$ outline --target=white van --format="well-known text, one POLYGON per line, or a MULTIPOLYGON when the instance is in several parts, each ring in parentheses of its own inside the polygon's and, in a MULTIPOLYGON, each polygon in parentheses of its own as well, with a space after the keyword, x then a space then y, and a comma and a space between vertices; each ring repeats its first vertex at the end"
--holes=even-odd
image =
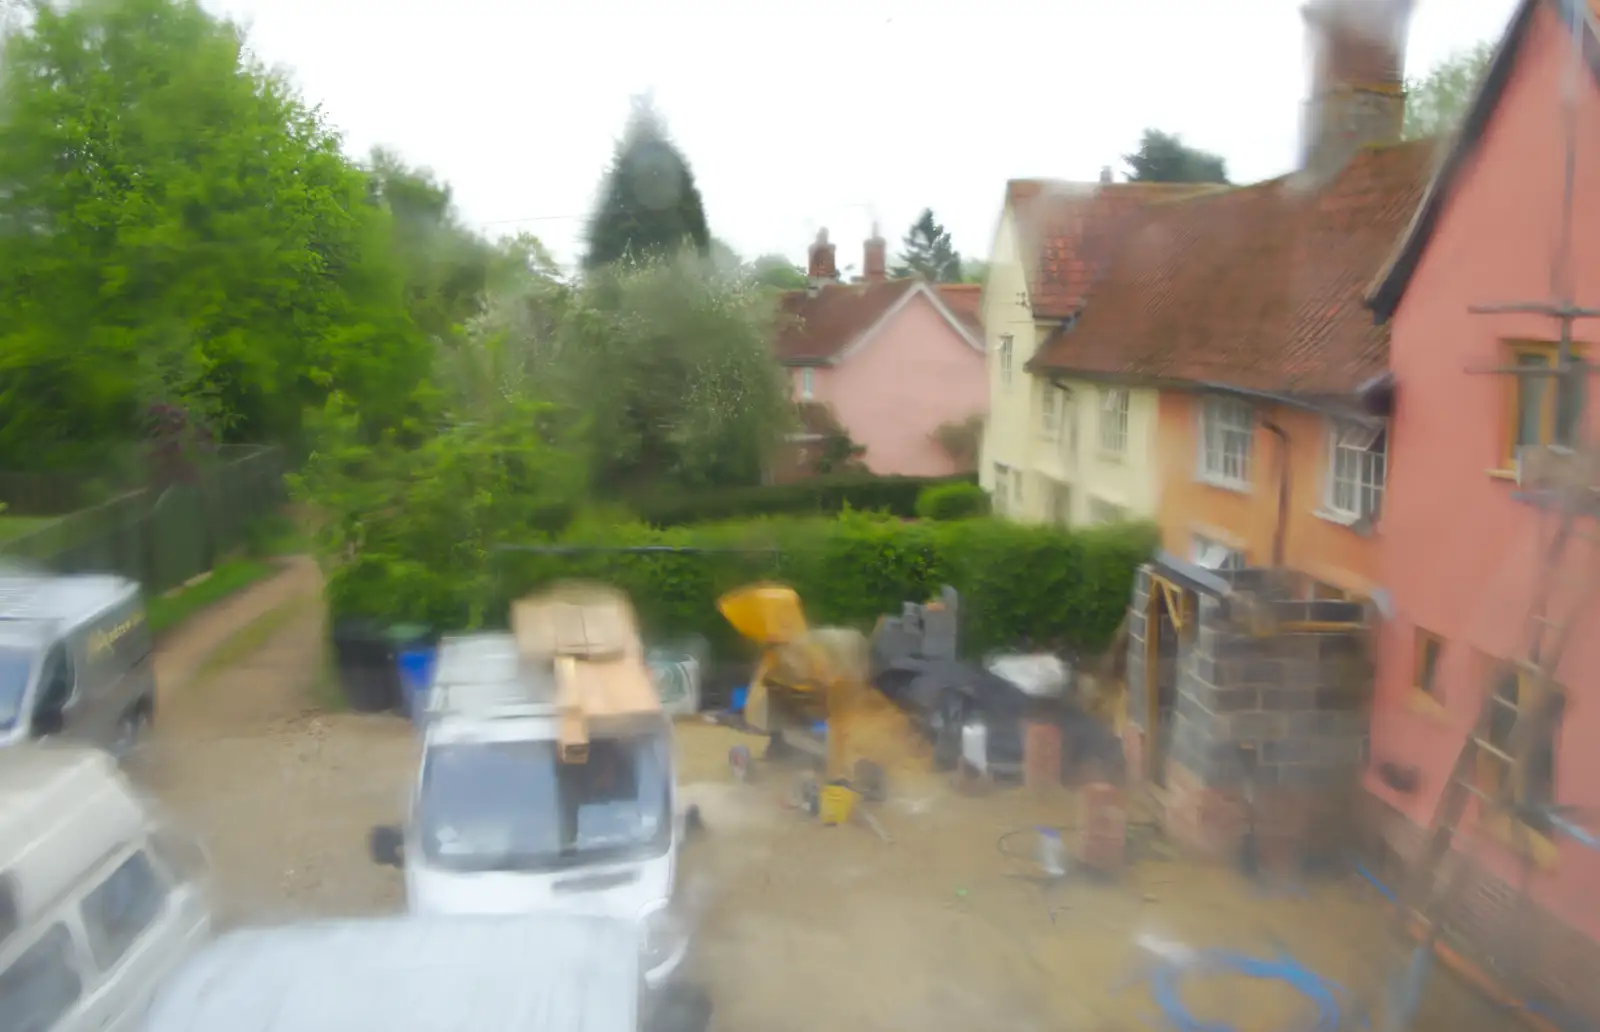
POLYGON ((671 720, 660 710, 593 719, 588 724, 588 759, 580 763, 562 762, 558 746, 561 721, 553 664, 523 660, 510 633, 484 633, 448 638, 442 643, 428 704, 421 764, 407 826, 373 829, 372 852, 376 862, 404 867, 410 911, 430 915, 560 912, 625 918, 641 922, 645 930, 642 973, 650 989, 662 987, 681 963, 690 940, 683 915, 673 908, 677 857, 685 822, 677 817, 671 720))
POLYGON ((195 854, 182 847, 182 840, 160 829, 105 752, 61 744, 36 744, 0 750, 0 1026, 8 1032, 113 1032, 132 1028, 158 981, 196 948, 210 928, 195 854))
POLYGON ((217 938, 181 968, 159 992, 138 1032, 642 1032, 705 1032, 710 1020, 709 1002, 697 996, 677 997, 653 1007, 640 997, 634 923, 613 919, 548 914, 501 917, 391 917, 314 922, 234 931, 217 938))

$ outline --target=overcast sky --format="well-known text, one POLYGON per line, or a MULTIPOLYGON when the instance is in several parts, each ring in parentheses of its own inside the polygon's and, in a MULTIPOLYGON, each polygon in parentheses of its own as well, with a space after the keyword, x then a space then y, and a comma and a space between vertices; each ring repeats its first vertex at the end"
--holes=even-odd
MULTIPOLYGON (((713 233, 747 256, 777 251, 801 260, 818 227, 826 226, 839 246, 839 266, 859 265, 858 244, 876 218, 893 246, 923 206, 933 207, 965 255, 986 254, 1006 178, 1035 176, 1090 180, 1132 150, 1146 125, 1179 133, 1188 143, 1222 154, 1236 183, 1274 176, 1292 166, 1306 78, 1298 0, 672 0, 207 0, 208 6, 244 22, 259 56, 290 71, 308 99, 322 104, 353 154, 383 143, 450 181, 463 216, 492 234, 533 231, 566 263, 580 252, 583 222, 634 94, 650 90, 697 175, 713 233)), ((1408 55, 1408 70, 1418 74, 1453 51, 1500 34, 1516 0, 1418 0, 1408 55)))

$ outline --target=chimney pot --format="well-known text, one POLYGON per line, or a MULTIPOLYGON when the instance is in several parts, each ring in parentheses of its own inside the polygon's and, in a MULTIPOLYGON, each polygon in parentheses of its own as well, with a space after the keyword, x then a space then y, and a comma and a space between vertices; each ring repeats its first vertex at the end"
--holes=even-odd
POLYGON ((1100 175, 1100 182, 1103 184, 1109 184, 1113 182, 1113 169, 1109 166, 1103 166, 1100 175))
POLYGON ((835 281, 839 278, 835 259, 836 247, 829 242, 827 228, 821 228, 816 239, 809 251, 808 274, 813 288, 820 287, 821 283, 835 281))
POLYGON ((886 243, 879 233, 878 225, 874 223, 872 227, 872 235, 864 243, 863 278, 867 283, 881 282, 887 280, 886 251, 886 243))

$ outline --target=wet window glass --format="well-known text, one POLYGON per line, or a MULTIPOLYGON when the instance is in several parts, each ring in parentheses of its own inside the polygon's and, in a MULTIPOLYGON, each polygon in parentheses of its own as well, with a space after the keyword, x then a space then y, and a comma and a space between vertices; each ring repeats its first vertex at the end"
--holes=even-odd
POLYGON ((103 882, 85 897, 82 908, 84 925, 95 961, 102 970, 107 970, 118 962, 132 944, 159 914, 166 896, 166 887, 153 868, 147 855, 141 851, 131 855, 103 882))
POLYGON ((82 991, 82 979, 76 967, 71 937, 64 925, 56 924, 0 974, 0 1015, 4 1015, 6 1032, 51 1032, 78 1000, 82 991))

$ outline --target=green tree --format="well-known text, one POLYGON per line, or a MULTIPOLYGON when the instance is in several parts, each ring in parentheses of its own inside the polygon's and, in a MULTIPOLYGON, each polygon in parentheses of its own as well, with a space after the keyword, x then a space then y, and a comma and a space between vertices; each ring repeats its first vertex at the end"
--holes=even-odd
POLYGON ((661 255, 671 256, 687 245, 704 257, 710 254, 711 239, 700 195, 687 160, 669 138, 662 120, 648 100, 636 100, 634 111, 619 143, 602 187, 600 201, 589 221, 584 269, 591 271, 628 257, 639 260, 661 255))
POLYGON ((953 247, 950 234, 936 219, 931 209, 924 209, 904 238, 898 264, 892 272, 897 277, 918 275, 930 282, 941 283, 962 282, 962 265, 960 256, 953 247))
POLYGON ((407 306, 414 321, 436 343, 451 337, 479 309, 494 257, 492 245, 462 224, 453 204, 451 189, 426 169, 408 167, 396 154, 383 148, 374 148, 366 165, 370 198, 388 210, 392 218, 395 255, 405 273, 407 306))
POLYGON ((302 412, 338 389, 351 398, 371 426, 397 425, 415 412, 415 390, 427 379, 431 352, 407 315, 388 216, 369 200, 365 176, 341 156, 338 138, 284 81, 247 57, 237 28, 206 13, 195 0, 88 0, 71 6, 33 0, 23 27, 6 38, 0 64, 0 240, 0 467, 99 461, 109 442, 133 439, 152 403, 178 404, 230 439, 299 439, 302 412))
POLYGON ((1437 65, 1425 75, 1408 81, 1403 134, 1406 139, 1416 139, 1446 135, 1453 131, 1475 96, 1494 52, 1493 43, 1484 42, 1455 53, 1437 65))
POLYGON ((576 287, 551 278, 529 277, 513 291, 492 297, 468 338, 493 375, 479 376, 480 390, 510 392, 550 401, 580 416, 593 483, 604 490, 629 490, 662 482, 689 487, 754 484, 791 418, 788 386, 769 349, 775 316, 770 293, 745 281, 713 274, 702 260, 683 255, 598 269, 576 287))
POLYGON ((748 265, 748 275, 751 281, 758 285, 785 291, 790 290, 805 289, 809 282, 805 271, 782 254, 768 254, 757 258, 748 265))
POLYGON ((1225 160, 1217 155, 1189 147, 1182 142, 1179 136, 1148 128, 1143 133, 1138 151, 1122 157, 1131 170, 1129 180, 1139 182, 1200 183, 1228 183, 1225 160))
POLYGON ((984 284, 988 278, 990 263, 979 259, 967 259, 962 261, 962 282, 972 284, 984 284))

